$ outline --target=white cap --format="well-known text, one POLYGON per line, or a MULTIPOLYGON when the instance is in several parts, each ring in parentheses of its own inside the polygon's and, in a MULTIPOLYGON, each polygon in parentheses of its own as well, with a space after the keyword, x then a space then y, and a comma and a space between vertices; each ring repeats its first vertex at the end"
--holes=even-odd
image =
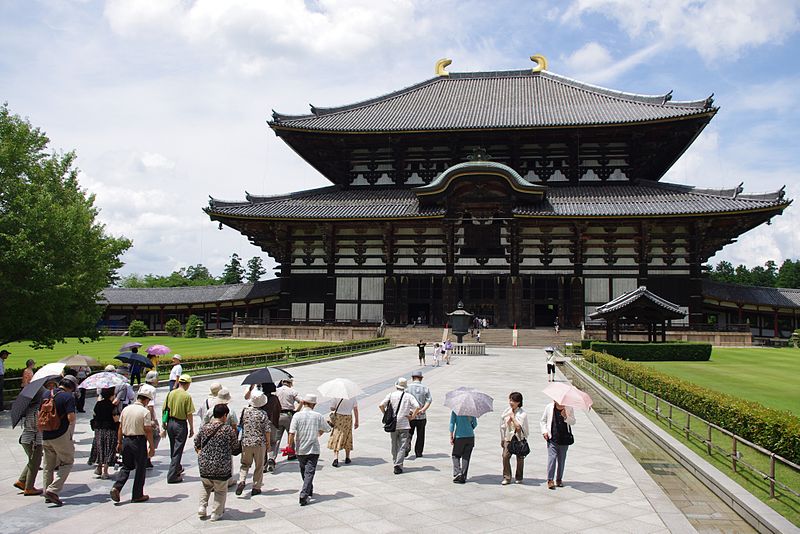
POLYGON ((172 359, 182 360, 182 356, 179 354, 173 354, 172 357, 172 359))
POLYGON ((395 387, 399 390, 405 390, 407 387, 407 379, 404 377, 399 377, 396 382, 395 387))
POLYGON ((317 402, 317 396, 314 394, 309 393, 303 396, 303 402, 310 404, 316 404, 317 402))
POLYGON ((266 395, 262 392, 258 391, 251 397, 251 405, 256 408, 260 408, 267 404, 267 399, 266 395))
POLYGON ((158 372, 156 371, 150 371, 146 374, 145 381, 145 382, 149 383, 157 381, 158 377, 158 372))
POLYGON ((231 401, 231 396, 230 391, 222 387, 218 392, 216 398, 217 398, 217 402, 222 404, 226 404, 231 401))
POLYGON ((143 390, 140 386, 140 388, 137 392, 137 396, 140 396, 145 397, 152 401, 153 399, 153 392, 148 388, 144 388, 143 390))

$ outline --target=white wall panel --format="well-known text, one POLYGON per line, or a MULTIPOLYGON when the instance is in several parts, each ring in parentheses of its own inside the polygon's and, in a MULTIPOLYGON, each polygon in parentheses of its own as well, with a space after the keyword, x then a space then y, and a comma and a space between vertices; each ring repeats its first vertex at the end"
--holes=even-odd
POLYGON ((293 302, 291 310, 292 321, 306 321, 306 312, 307 306, 305 302, 293 302))
POLYGON ((336 300, 358 300, 358 278, 352 277, 337 277, 336 300))
POLYGON ((363 278, 361 281, 362 286, 361 291, 361 300, 366 301, 382 301, 383 299, 384 282, 383 277, 379 278, 363 278))
POLYGON ((335 317, 336 321, 348 321, 357 319, 358 305, 355 303, 336 303, 335 317))
POLYGON ((320 321, 324 319, 324 303, 310 303, 309 306, 308 320, 313 321, 320 321))
POLYGON ((604 303, 609 301, 609 280, 606 278, 585 278, 585 302, 595 302, 604 303))
POLYGON ((361 304, 361 321, 372 322, 380 322, 383 318, 383 304, 361 304))
POLYGON ((613 294, 612 298, 616 298, 621 295, 630 291, 635 290, 638 286, 638 280, 634 278, 615 278, 613 281, 613 294))

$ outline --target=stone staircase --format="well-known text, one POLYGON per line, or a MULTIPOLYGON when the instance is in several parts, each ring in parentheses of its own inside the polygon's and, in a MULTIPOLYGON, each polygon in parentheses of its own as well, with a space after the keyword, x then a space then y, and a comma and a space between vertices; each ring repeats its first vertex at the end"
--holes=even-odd
MULTIPOLYGON (((551 345, 562 345, 568 341, 579 344, 580 336, 580 331, 576 329, 563 329, 557 336, 552 328, 540 328, 536 329, 518 329, 518 346, 531 347, 543 347, 551 345)), ((442 340, 443 328, 417 327, 386 327, 386 336, 392 339, 395 344, 402 345, 412 345, 418 343, 421 338, 427 343, 434 343, 442 340)), ((512 329, 500 328, 481 329, 481 342, 491 346, 512 346, 512 329)), ((464 342, 475 342, 469 335, 464 337, 464 342)), ((451 335, 451 340, 455 341, 455 337, 451 335)))

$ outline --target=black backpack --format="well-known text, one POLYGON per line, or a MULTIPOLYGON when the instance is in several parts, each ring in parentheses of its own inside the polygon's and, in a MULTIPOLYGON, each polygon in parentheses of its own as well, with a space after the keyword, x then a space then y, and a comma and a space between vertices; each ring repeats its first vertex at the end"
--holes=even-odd
MULTIPOLYGON (((385 411, 382 420, 385 432, 395 432, 397 423, 397 414, 393 408, 391 404, 391 400, 389 400, 385 411)), ((402 404, 402 400, 405 393, 404 390, 398 403, 398 411, 402 404)))

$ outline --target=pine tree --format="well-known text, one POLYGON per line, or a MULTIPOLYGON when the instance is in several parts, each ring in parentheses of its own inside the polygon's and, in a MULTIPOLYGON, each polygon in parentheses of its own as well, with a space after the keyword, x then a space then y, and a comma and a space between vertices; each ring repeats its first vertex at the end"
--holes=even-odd
POLYGON ((247 275, 246 277, 248 282, 253 283, 258 282, 261 278, 267 272, 263 265, 262 259, 259 257, 253 257, 248 261, 247 266, 247 275))
POLYGON ((243 276, 245 271, 241 264, 240 258, 237 253, 233 253, 228 264, 226 264, 221 277, 222 284, 238 284, 243 282, 243 276))

